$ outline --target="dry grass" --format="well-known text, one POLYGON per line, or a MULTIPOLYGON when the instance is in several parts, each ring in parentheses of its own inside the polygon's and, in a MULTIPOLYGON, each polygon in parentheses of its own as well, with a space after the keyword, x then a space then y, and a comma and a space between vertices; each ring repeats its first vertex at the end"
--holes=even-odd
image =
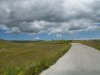
POLYGON ((100 40, 81 40, 77 41, 73 41, 73 42, 77 42, 90 46, 99 50, 100 50, 100 40))
POLYGON ((70 48, 70 44, 65 42, 52 42, 54 41, 50 42, 23 42, 25 43, 21 42, 20 43, 18 42, 14 42, 4 41, 0 41, 0 75, 4 74, 5 75, 37 75, 43 70, 47 68, 51 65, 60 57, 70 48))

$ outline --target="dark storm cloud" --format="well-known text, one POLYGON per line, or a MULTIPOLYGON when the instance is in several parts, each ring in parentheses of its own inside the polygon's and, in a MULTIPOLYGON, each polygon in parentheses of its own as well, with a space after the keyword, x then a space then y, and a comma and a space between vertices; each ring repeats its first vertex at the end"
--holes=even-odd
POLYGON ((95 24, 100 22, 100 9, 99 4, 100 6, 100 1, 96 0, 0 0, 0 28, 4 30, 6 30, 7 33, 38 33, 47 32, 51 34, 52 33, 70 33, 82 31, 95 30, 100 29, 100 26, 99 26, 95 24))

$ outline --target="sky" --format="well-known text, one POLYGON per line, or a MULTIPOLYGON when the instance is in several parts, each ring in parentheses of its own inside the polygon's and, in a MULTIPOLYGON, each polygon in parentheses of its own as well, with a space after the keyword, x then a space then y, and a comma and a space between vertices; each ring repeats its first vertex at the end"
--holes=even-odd
POLYGON ((0 0, 0 39, 13 40, 57 40, 61 39, 72 40, 76 40, 80 39, 82 40, 87 39, 85 40, 92 39, 100 39, 100 1, 98 0, 0 0))

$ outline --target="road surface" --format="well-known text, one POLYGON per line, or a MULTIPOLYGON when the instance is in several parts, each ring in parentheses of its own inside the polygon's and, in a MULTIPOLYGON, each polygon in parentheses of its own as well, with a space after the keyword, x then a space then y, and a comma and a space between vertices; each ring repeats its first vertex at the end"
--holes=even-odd
POLYGON ((62 57, 53 65, 49 68, 41 73, 40 75, 100 75, 100 51, 97 50, 91 47, 77 43, 72 43, 72 46, 68 53, 67 53, 62 57))

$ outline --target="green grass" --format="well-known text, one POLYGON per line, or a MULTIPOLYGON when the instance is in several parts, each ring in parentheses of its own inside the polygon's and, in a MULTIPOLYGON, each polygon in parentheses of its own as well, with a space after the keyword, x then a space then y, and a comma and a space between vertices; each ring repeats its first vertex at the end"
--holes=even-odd
POLYGON ((68 51, 71 46, 70 43, 69 43, 65 41, 49 41, 33 42, 17 42, 19 41, 15 42, 5 41, 0 41, 0 75, 39 75, 39 73, 45 69, 46 69, 51 65, 55 63, 62 55, 68 51))
POLYGON ((100 50, 100 40, 81 40, 77 41, 73 41, 73 42, 77 42, 90 46, 99 50, 100 50))

